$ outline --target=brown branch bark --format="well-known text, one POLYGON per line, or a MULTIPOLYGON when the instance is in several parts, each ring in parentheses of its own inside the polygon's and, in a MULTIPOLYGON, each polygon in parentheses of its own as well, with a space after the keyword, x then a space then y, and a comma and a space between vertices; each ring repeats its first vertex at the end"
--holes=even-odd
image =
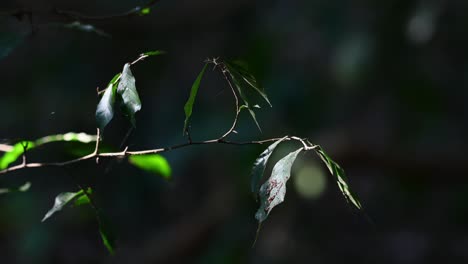
MULTIPOLYGON (((6 174, 15 171, 28 168, 53 167, 60 167, 92 159, 97 159, 101 157, 118 158, 134 155, 156 154, 159 153, 166 152, 190 146, 199 145, 217 144, 236 145, 240 146, 245 145, 255 145, 268 143, 276 141, 282 138, 273 138, 257 141, 236 142, 232 141, 227 141, 220 138, 210 140, 194 142, 189 142, 177 145, 161 148, 150 149, 146 150, 130 151, 126 148, 120 152, 113 152, 99 153, 98 150, 99 140, 97 140, 95 152, 79 158, 61 162, 37 163, 32 163, 24 162, 18 165, 10 167, 0 171, 0 174, 6 174)), ((297 137, 288 137, 284 140, 294 140, 299 142, 304 145, 303 150, 309 150, 314 149, 318 145, 306 145, 303 140, 297 137)))

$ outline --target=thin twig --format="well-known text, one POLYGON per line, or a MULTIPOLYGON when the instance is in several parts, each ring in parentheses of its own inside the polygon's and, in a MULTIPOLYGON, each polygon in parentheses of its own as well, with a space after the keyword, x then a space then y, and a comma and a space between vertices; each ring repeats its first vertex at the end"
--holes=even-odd
MULTIPOLYGON (((231 82, 226 73, 227 72, 226 68, 224 64, 221 64, 221 71, 223 75, 231 90, 235 100, 236 112, 236 114, 232 125, 230 129, 218 139, 222 140, 231 134, 235 129, 236 128, 239 116, 241 110, 239 106, 239 100, 236 92, 231 82)), ((212 60, 216 67, 218 65, 215 58, 212 60)))
POLYGON ((130 65, 133 65, 142 60, 143 60, 149 56, 150 55, 142 54, 136 59, 136 60, 130 63, 130 65))
POLYGON ((93 16, 88 15, 79 13, 74 11, 70 11, 58 9, 57 8, 53 11, 59 15, 78 20, 103 20, 120 18, 129 17, 133 16, 140 15, 141 10, 145 9, 146 8, 150 8, 160 1, 158 0, 151 0, 141 6, 138 6, 131 9, 122 13, 116 14, 107 15, 93 16))
MULTIPOLYGON (((62 162, 40 163, 27 163, 24 155, 23 158, 23 163, 5 169, 0 171, 0 174, 5 174, 10 172, 27 168, 34 168, 52 166, 65 166, 76 163, 92 159, 96 159, 96 163, 98 163, 100 157, 107 157, 122 158, 127 156, 136 155, 155 154, 195 145, 219 144, 236 145, 251 145, 268 143, 280 140, 293 140, 301 143, 304 150, 310 150, 319 147, 310 143, 307 139, 303 139, 295 136, 288 136, 281 138, 273 138, 257 141, 252 141, 238 142, 225 140, 225 138, 235 131, 240 113, 239 100, 236 92, 229 78, 226 73, 225 65, 216 58, 211 60, 207 60, 207 62, 215 64, 215 68, 219 66, 224 77, 232 91, 235 100, 236 112, 232 126, 223 135, 218 138, 204 141, 192 141, 190 137, 188 142, 163 148, 158 148, 146 150, 128 151, 128 147, 119 152, 113 152, 99 153, 99 145, 101 137, 100 129, 97 127, 96 143, 94 151, 91 153, 82 157, 62 162)), ((149 56, 147 55, 143 54, 130 64, 132 65, 149 56)), ((124 142, 128 136, 131 130, 130 130, 125 139, 124 142)))
POLYGON ((25 143, 21 143, 22 147, 23 147, 22 162, 23 166, 25 164, 27 164, 26 155, 27 150, 29 143, 27 142, 25 143))
MULTIPOLYGON (((146 54, 140 54, 139 57, 129 64, 132 65, 133 65, 143 60, 148 57, 150 56, 146 54)), ((100 91, 98 86, 97 89, 97 94, 99 98, 99 95, 103 94, 106 90, 110 88, 111 87, 106 87, 105 89, 101 90, 100 91)), ((117 77, 112 84, 113 85, 119 81, 121 77, 121 75, 117 77)))
POLYGON ((0 152, 8 152, 12 150, 13 150, 13 146, 5 144, 0 144, 0 152))
MULTIPOLYGON (((227 141, 220 139, 215 139, 203 141, 185 143, 168 147, 145 150, 135 151, 128 151, 128 148, 126 148, 122 151, 118 152, 113 152, 101 153, 94 151, 92 153, 82 157, 62 162, 40 163, 24 163, 14 166, 8 168, 0 171, 0 174, 5 174, 10 172, 27 168, 52 167, 58 167, 65 166, 76 163, 81 162, 92 159, 102 157, 106 157, 121 158, 126 156, 137 155, 153 154, 171 151, 173 150, 190 146, 199 145, 217 144, 236 145, 240 146, 243 145, 255 145, 268 143, 276 141, 282 138, 272 138, 258 141, 249 141, 241 142, 227 141)), ((295 140, 299 142, 303 142, 300 138, 294 137, 288 137, 284 140, 295 140)), ((305 148, 305 150, 309 150, 318 147, 316 145, 305 148)))

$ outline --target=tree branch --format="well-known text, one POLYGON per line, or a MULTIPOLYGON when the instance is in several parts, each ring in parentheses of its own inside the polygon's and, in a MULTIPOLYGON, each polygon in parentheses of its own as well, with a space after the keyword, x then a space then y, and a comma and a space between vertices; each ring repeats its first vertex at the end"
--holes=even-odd
MULTIPOLYGON (((276 141, 282 138, 273 138, 257 141, 236 142, 232 141, 227 141, 218 137, 217 139, 207 140, 206 141, 190 142, 171 146, 163 148, 158 148, 146 150, 133 151, 129 151, 127 146, 123 151, 119 152, 112 152, 100 153, 96 150, 89 154, 85 156, 79 158, 61 162, 39 163, 30 163, 24 162, 21 164, 14 166, 8 168, 0 171, 0 174, 6 174, 10 172, 28 168, 53 167, 58 167, 65 166, 76 163, 81 162, 92 159, 103 157, 119 158, 128 156, 137 155, 154 154, 159 153, 166 152, 190 146, 199 145, 217 144, 236 145, 240 146, 245 145, 255 145, 268 143, 276 141)), ((283 140, 292 140, 300 142, 301 144, 305 144, 303 140, 297 137, 288 137, 283 140)), ((304 150, 309 150, 317 147, 317 145, 304 145, 304 150)), ((96 143, 97 146, 100 143, 96 143)))

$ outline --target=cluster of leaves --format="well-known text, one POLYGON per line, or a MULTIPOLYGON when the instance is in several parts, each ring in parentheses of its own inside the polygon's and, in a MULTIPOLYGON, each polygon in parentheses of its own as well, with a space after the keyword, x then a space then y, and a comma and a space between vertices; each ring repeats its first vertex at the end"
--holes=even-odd
MULTIPOLYGON (((324 152, 322 148, 311 144, 300 139, 295 139, 301 142, 304 146, 290 153, 278 161, 274 166, 270 177, 259 187, 262 178, 268 161, 271 155, 279 144, 293 138, 286 136, 273 143, 263 151, 254 163, 251 175, 251 190, 260 201, 260 206, 255 215, 260 224, 267 219, 268 215, 274 207, 283 202, 286 192, 286 184, 290 177, 293 164, 300 152, 312 150, 316 152, 325 164, 337 183, 339 188, 346 200, 353 204, 358 209, 363 209, 358 199, 350 190, 344 170, 324 152)), ((230 85, 234 84, 238 93, 234 96, 239 96, 242 100, 244 104, 238 107, 237 112, 247 108, 250 114, 258 128, 261 129, 255 115, 254 109, 259 105, 253 105, 247 95, 247 90, 251 88, 256 92, 268 103, 270 107, 272 106, 265 92, 265 90, 248 70, 248 66, 244 63, 239 61, 229 62, 220 62, 216 59, 208 61, 220 67, 226 78, 230 85)), ((198 92, 201 80, 208 64, 205 64, 192 86, 189 98, 184 108, 186 116, 184 126, 184 132, 188 134, 188 126, 192 112, 196 96, 198 92)))
MULTIPOLYGON (((135 63, 126 63, 124 66, 122 71, 114 76, 107 86, 102 97, 97 106, 96 115, 97 126, 102 130, 107 126, 114 116, 114 105, 116 101, 118 101, 125 116, 128 117, 133 126, 136 126, 135 113, 141 110, 141 101, 136 88, 135 78, 132 73, 131 66, 135 63)), ((140 57, 135 61, 139 61, 147 57, 164 54, 164 51, 151 51, 141 54, 140 57)))
MULTIPOLYGON (((283 202, 286 194, 286 186, 291 174, 291 170, 299 154, 306 151, 315 151, 327 167, 337 183, 340 190, 347 201, 358 209, 363 208, 356 196, 351 192, 343 169, 325 153, 320 146, 311 144, 308 140, 295 137, 286 136, 276 140, 268 140, 271 144, 262 152, 254 162, 251 174, 251 190, 258 199, 260 205, 255 215, 260 227, 262 222, 266 220, 273 208, 283 202), (270 158, 272 154, 278 146, 287 141, 293 141, 301 143, 301 147, 283 157, 274 165, 270 176, 260 185, 270 158)), ((264 89, 250 72, 246 64, 238 61, 221 61, 215 59, 207 61, 193 83, 189 97, 184 107, 185 116, 183 133, 189 136, 189 141, 186 145, 192 144, 189 128, 195 102, 202 79, 210 62, 219 68, 231 89, 236 100, 236 116, 232 128, 225 134, 218 139, 210 142, 221 142, 234 131, 239 114, 244 109, 248 110, 256 125, 261 130, 253 109, 260 107, 253 103, 252 92, 260 97, 271 107, 271 104, 264 89), (238 104, 240 98, 243 104, 238 104)), ((134 62, 125 64, 122 71, 114 76, 105 90, 101 91, 102 96, 98 102, 95 114, 98 130, 102 132, 114 117, 116 102, 120 107, 122 112, 129 120, 133 127, 137 124, 135 114, 143 108, 136 86, 135 78, 131 70, 131 66, 147 57, 163 54, 163 51, 151 51, 140 55, 134 62)), ((71 204, 75 206, 88 205, 95 209, 99 230, 103 243, 112 255, 115 249, 115 242, 105 223, 104 218, 93 202, 92 195, 94 189, 80 187, 78 191, 61 193, 57 195, 53 206, 45 215, 42 221, 46 220, 66 206, 71 204)), ((61 141, 76 141, 82 143, 96 142, 95 155, 99 150, 100 132, 96 136, 83 133, 68 133, 49 136, 32 141, 21 141, 12 146, 10 150, 0 158, 0 170, 6 169, 21 156, 25 157, 25 152, 47 143, 61 141)), ((129 163, 143 170, 161 175, 164 179, 171 179, 171 167, 163 156, 156 154, 128 155, 129 163)), ((27 183, 19 188, 7 189, 0 189, 0 193, 16 191, 26 191, 31 185, 27 183)))
POLYGON ((240 97, 243 103, 242 105, 237 105, 237 115, 244 109, 248 110, 248 111, 259 130, 261 131, 261 128, 257 120, 255 112, 254 113, 255 108, 260 108, 259 104, 252 104, 252 98, 248 96, 251 89, 258 94, 267 102, 270 107, 272 106, 266 94, 265 90, 248 70, 248 66, 245 62, 237 60, 233 61, 219 61, 219 58, 215 58, 211 60, 207 60, 204 66, 194 82, 191 89, 189 97, 184 107, 185 115, 184 129, 183 130, 184 134, 189 134, 189 126, 190 120, 193 110, 194 103, 198 92, 201 81, 208 65, 211 63, 220 68, 229 85, 229 86, 237 88, 233 92, 236 99, 240 97))
POLYGON ((251 174, 251 191, 260 199, 260 206, 255 215, 260 224, 265 221, 273 208, 284 201, 286 190, 286 185, 291 175, 291 169, 299 153, 303 151, 315 151, 320 157, 334 177, 345 199, 354 205, 358 209, 363 209, 357 197, 350 191, 348 182, 344 170, 324 152, 320 146, 313 146, 313 145, 301 147, 294 151, 288 154, 277 162, 272 169, 271 175, 259 188, 259 183, 263 177, 267 163, 271 155, 280 143, 284 142, 289 137, 285 137, 273 143, 263 151, 255 161, 251 174))

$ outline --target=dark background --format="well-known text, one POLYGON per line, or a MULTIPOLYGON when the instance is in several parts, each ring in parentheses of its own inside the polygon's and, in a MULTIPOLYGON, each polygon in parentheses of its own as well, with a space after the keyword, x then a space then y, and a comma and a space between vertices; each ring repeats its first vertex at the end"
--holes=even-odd
MULTIPOLYGON (((263 226, 256 246, 252 248, 257 225, 254 216, 257 206, 249 191, 250 166, 265 146, 196 146, 165 153, 173 169, 173 180, 167 183, 159 177, 138 170, 125 162, 85 162, 66 168, 47 168, 24 170, 0 176, 0 187, 11 187, 32 181, 31 191, 0 196, 0 263, 463 263, 468 261, 468 191, 466 146, 468 108, 465 103, 468 83, 468 1, 246 1, 160 1, 148 16, 82 21, 107 33, 112 37, 65 28, 61 25, 75 21, 54 13, 54 8, 94 15, 121 13, 145 1, 46 1, 1 1, 1 13, 19 9, 31 11, 33 32, 29 21, 5 14, 0 17, 0 138, 3 143, 72 131, 95 133, 96 86, 103 88, 125 63, 134 60, 141 52, 158 49, 167 51, 167 55, 148 59, 133 68, 143 106, 137 117, 137 127, 128 141, 130 149, 156 148, 183 142, 182 131, 184 116, 183 107, 192 84, 207 57, 240 58, 248 62, 269 95, 274 108, 262 107, 257 115, 264 132, 259 132, 248 115, 242 112, 237 135, 232 140, 253 140, 290 134, 308 138, 320 145, 346 169, 352 189, 358 194, 371 220, 347 205, 326 169, 312 153, 303 155, 296 164, 284 203, 275 208, 263 226), (39 222, 59 192, 78 190, 75 182, 94 187, 97 203, 110 220, 119 248, 115 257, 109 257, 101 243, 92 209, 85 207, 64 210, 44 223, 39 222)), ((208 70, 195 105, 192 126, 194 140, 216 138, 229 128, 234 114, 233 99, 219 72, 208 70)), ((53 161, 72 159, 67 150, 78 146, 56 143, 30 152, 30 160, 53 161)), ((117 148, 130 125, 124 118, 116 117, 105 131, 104 145, 117 148)), ((297 146, 289 142, 280 148, 271 159, 276 160, 297 146)))

